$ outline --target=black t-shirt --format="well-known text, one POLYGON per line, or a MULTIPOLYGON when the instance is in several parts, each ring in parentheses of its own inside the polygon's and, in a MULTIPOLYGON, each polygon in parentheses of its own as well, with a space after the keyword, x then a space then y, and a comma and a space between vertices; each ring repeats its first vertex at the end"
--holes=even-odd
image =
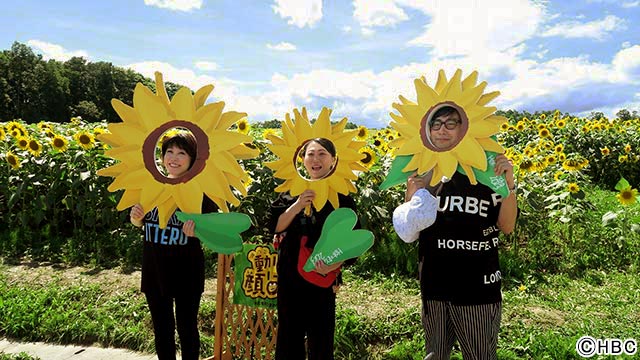
MULTIPOLYGON (((179 221, 174 213, 169 220, 167 226, 163 229, 159 228, 158 209, 155 208, 146 214, 143 220, 144 236, 141 291, 147 293, 155 293, 167 296, 172 296, 185 293, 191 294, 204 292, 204 256, 199 239, 195 237, 187 237, 182 230, 183 222, 179 221)), ((203 196, 202 213, 217 212, 218 208, 208 197, 203 196)))
POLYGON ((471 185, 466 175, 456 172, 450 181, 445 183, 438 197, 439 206, 436 220, 434 224, 420 233, 419 244, 420 268, 420 280, 423 299, 450 301, 457 304, 465 305, 495 303, 501 301, 501 277, 498 254, 499 231, 497 221, 502 200, 500 196, 488 187, 481 184, 471 185))
MULTIPOLYGON (((319 211, 313 210, 311 216, 305 216, 303 211, 296 215, 289 226, 285 231, 286 235, 282 241, 279 248, 278 267, 277 265, 279 286, 291 279, 297 281, 306 281, 299 275, 297 267, 300 248, 300 240, 305 234, 308 238, 306 246, 312 249, 318 241, 321 234, 323 224, 331 212, 335 210, 331 203, 327 201, 324 207, 319 211)), ((297 197, 290 196, 289 193, 281 193, 271 206, 270 225, 271 234, 275 233, 275 229, 280 215, 296 201, 297 197)), ((356 210, 355 200, 348 195, 338 194, 339 203, 339 207, 347 207, 356 210)), ((359 220, 354 227, 356 229, 360 228, 359 220)))

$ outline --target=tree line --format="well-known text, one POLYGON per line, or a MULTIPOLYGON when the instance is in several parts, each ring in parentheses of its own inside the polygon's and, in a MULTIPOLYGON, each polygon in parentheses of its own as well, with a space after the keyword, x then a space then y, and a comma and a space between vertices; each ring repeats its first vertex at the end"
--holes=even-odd
MULTIPOLYGON (((67 122, 73 116, 80 116, 89 123, 105 119, 109 122, 119 122, 120 118, 110 104, 111 98, 117 98, 132 106, 133 93, 136 83, 140 82, 155 91, 154 81, 132 70, 119 67, 104 61, 90 62, 81 57, 73 57, 63 62, 55 60, 43 60, 42 55, 35 53, 29 46, 15 41, 10 50, 3 50, 0 54, 0 121, 8 121, 19 118, 28 123, 36 123, 40 121, 67 122)), ((168 82, 165 86, 170 97, 182 86, 168 82)))
MULTIPOLYGON (((36 123, 40 121, 67 122, 72 116, 81 116, 85 121, 92 122, 104 120, 108 122, 119 122, 120 118, 110 105, 111 99, 117 98, 131 106, 135 85, 139 82, 155 91, 155 81, 132 70, 119 67, 104 61, 90 62, 81 57, 73 57, 63 62, 51 59, 45 60, 28 46, 19 42, 14 42, 10 50, 0 51, 0 120, 5 122, 15 119, 21 119, 27 123, 36 123)), ((519 119, 523 116, 536 116, 538 112, 531 114, 526 111, 506 110, 497 113, 512 119, 519 119)), ((639 117, 637 111, 622 109, 615 115, 623 121, 639 117)), ((264 128, 280 128, 280 120, 274 119, 256 123, 253 126, 264 128)), ((169 97, 173 96, 183 85, 167 82, 165 86, 169 97)), ((604 117, 604 113, 592 112, 588 118, 597 118, 604 117)), ((347 128, 354 128, 358 126, 349 122, 347 128)), ((540 113, 553 113, 553 110, 540 113)))

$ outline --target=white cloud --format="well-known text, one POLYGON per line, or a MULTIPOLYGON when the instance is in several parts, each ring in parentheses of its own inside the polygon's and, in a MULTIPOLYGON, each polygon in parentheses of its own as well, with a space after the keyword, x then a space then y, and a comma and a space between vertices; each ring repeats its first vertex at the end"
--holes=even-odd
POLYGON ((218 82, 213 77, 206 75, 197 75, 193 70, 184 68, 180 69, 175 67, 171 64, 157 61, 147 61, 126 65, 124 66, 142 74, 143 75, 152 79, 156 76, 153 74, 157 71, 162 72, 164 81, 184 85, 195 91, 201 87, 209 84, 213 84, 217 87, 214 91, 218 90, 218 82))
POLYGON ((626 41, 622 43, 621 46, 623 48, 627 48, 631 46, 631 43, 628 41, 626 41))
POLYGON ((612 62, 612 64, 614 67, 622 77, 631 81, 636 81, 636 82, 640 80, 640 45, 635 45, 623 49, 616 54, 612 62))
POLYGON ((601 40, 609 33, 614 31, 626 29, 626 21, 613 15, 609 15, 602 19, 583 23, 576 21, 570 21, 558 24, 548 29, 540 35, 544 37, 548 37, 557 36, 567 38, 591 38, 601 40))
POLYGON ((197 68, 204 71, 214 71, 218 69, 218 65, 214 62, 206 61, 198 61, 194 63, 196 67, 197 68))
POLYGON ((44 60, 54 59, 60 61, 66 61, 73 57, 82 57, 88 59, 89 57, 87 52, 83 50, 78 50, 72 51, 64 49, 62 46, 38 40, 28 40, 27 45, 39 51, 42 55, 44 60))
POLYGON ((361 30, 362 35, 367 37, 371 36, 375 34, 375 32, 374 30, 370 28, 362 27, 361 30))
POLYGON ((545 20, 545 9, 544 4, 536 1, 522 0, 514 0, 507 2, 499 0, 488 0, 471 2, 464 0, 450 0, 446 2, 435 0, 422 1, 414 0, 395 0, 397 4, 412 7, 426 14, 431 19, 430 23, 425 24, 425 32, 407 43, 412 46, 423 46, 432 48, 432 54, 437 57, 460 55, 465 55, 487 51, 501 51, 517 45, 535 35, 541 25, 545 20))
POLYGON ((272 50, 281 51, 293 51, 297 49, 296 46, 290 43, 286 42, 280 42, 280 43, 273 45, 268 43, 266 47, 272 50))
POLYGON ((311 27, 322 18, 322 0, 275 0, 275 5, 272 5, 274 12, 284 18, 290 18, 287 23, 301 28, 307 26, 311 27))
POLYGON ((631 8, 640 6, 640 1, 629 1, 627 2, 623 2, 622 5, 623 8, 631 8))
POLYGON ((170 10, 183 11, 190 11, 194 9, 201 9, 203 2, 203 0, 144 0, 145 5, 151 6, 155 6, 161 8, 165 8, 170 10))
POLYGON ((354 0, 354 10, 353 17, 359 22, 362 27, 368 28, 376 26, 392 26, 400 22, 408 20, 407 14, 397 4, 392 1, 386 0, 354 0))
POLYGON ((343 26, 342 29, 343 32, 346 33, 350 33, 352 30, 351 26, 343 26))
POLYGON ((295 96, 308 100, 312 97, 322 97, 326 98, 335 97, 353 99, 362 99, 370 97, 373 93, 372 86, 372 80, 374 80, 374 74, 370 71, 364 71, 352 73, 348 73, 334 70, 324 69, 320 70, 314 70, 308 73, 293 75, 290 79, 280 74, 275 74, 272 78, 271 84, 275 88, 295 96))

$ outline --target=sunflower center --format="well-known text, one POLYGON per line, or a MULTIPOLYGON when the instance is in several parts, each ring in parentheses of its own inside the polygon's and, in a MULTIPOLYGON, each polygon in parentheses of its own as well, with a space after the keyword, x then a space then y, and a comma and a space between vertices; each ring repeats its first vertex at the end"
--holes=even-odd
POLYGON ((17 165, 17 158, 15 156, 11 155, 10 155, 8 156, 7 157, 7 161, 10 165, 14 166, 17 165))
POLYGON ((59 138, 54 138, 53 142, 53 146, 56 148, 60 148, 64 147, 64 140, 63 140, 59 138))
POLYGON ((372 156, 368 152, 364 152, 365 156, 364 159, 361 160, 362 163, 367 164, 371 162, 372 160, 372 156))
POLYGON ((40 147, 38 143, 36 141, 32 140, 29 143, 29 148, 34 151, 36 151, 40 149, 40 147))
POLYGON ((87 145, 91 143, 91 140, 89 136, 85 134, 83 134, 79 136, 79 142, 84 145, 87 145))

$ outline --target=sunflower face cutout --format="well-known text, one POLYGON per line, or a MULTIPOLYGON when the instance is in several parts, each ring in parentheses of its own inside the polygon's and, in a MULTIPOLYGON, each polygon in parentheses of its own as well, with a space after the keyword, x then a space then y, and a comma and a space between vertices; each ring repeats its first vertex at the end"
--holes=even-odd
MULTIPOLYGON (((496 91, 484 94, 487 83, 483 81, 477 85, 478 72, 474 71, 466 79, 461 79, 462 72, 459 68, 449 81, 443 70, 439 71, 435 87, 431 88, 423 77, 414 81, 417 94, 417 103, 399 95, 400 102, 392 105, 400 114, 391 113, 392 120, 389 124, 402 135, 390 142, 388 146, 397 148, 396 155, 405 179, 407 174, 416 171, 420 174, 433 170, 431 185, 437 184, 444 176, 451 178, 456 170, 461 169, 469 178, 471 184, 477 184, 476 173, 488 171, 486 151, 501 153, 505 151, 495 139, 494 135, 500 131, 500 125, 508 121, 505 117, 493 115, 496 110, 494 106, 485 106, 500 94, 496 91), (459 123, 450 125, 457 128, 458 138, 447 146, 436 146, 436 139, 431 138, 430 133, 436 112, 445 107, 453 108, 459 116, 459 123)), ((439 127, 450 126, 445 123, 438 123, 439 127)))
POLYGON ((109 133, 99 135, 100 140, 113 147, 104 153, 120 162, 97 172, 101 175, 115 178, 108 188, 109 191, 125 190, 117 206, 118 211, 140 203, 145 211, 158 207, 160 227, 164 228, 174 211, 179 207, 184 213, 200 214, 202 201, 205 195, 215 202, 222 211, 228 212, 228 204, 240 205, 232 189, 246 195, 244 184, 250 179, 236 160, 256 157, 259 151, 243 145, 252 141, 251 136, 228 130, 233 124, 246 117, 246 113, 232 112, 223 112, 224 102, 204 104, 214 85, 204 86, 193 95, 188 88, 182 88, 169 101, 160 72, 155 75, 157 95, 139 82, 134 89, 133 108, 114 98, 111 104, 124 122, 108 124, 109 133), (191 133, 196 141, 196 156, 190 169, 177 178, 167 177, 157 166, 156 148, 166 133, 179 130, 191 133))
POLYGON ((366 142, 353 140, 357 130, 344 130, 348 119, 344 118, 339 122, 331 126, 330 118, 331 110, 326 108, 322 109, 314 124, 310 123, 306 110, 303 107, 301 112, 297 109, 293 109, 294 119, 287 113, 283 122, 282 130, 283 134, 282 138, 272 134, 265 135, 271 143, 266 146, 277 156, 278 160, 266 163, 266 166, 273 170, 275 177, 285 181, 274 190, 278 192, 288 192, 293 196, 297 196, 309 188, 316 194, 313 204, 315 209, 322 209, 328 200, 336 210, 339 206, 338 193, 345 194, 357 191, 353 182, 358 177, 354 171, 364 171, 368 169, 359 163, 363 156, 358 151, 366 142), (322 139, 321 142, 328 141, 335 149, 335 155, 333 159, 324 164, 316 163, 316 168, 309 169, 303 165, 305 152, 310 145, 317 143, 313 139, 322 139), (312 174, 317 170, 323 174, 312 174))

